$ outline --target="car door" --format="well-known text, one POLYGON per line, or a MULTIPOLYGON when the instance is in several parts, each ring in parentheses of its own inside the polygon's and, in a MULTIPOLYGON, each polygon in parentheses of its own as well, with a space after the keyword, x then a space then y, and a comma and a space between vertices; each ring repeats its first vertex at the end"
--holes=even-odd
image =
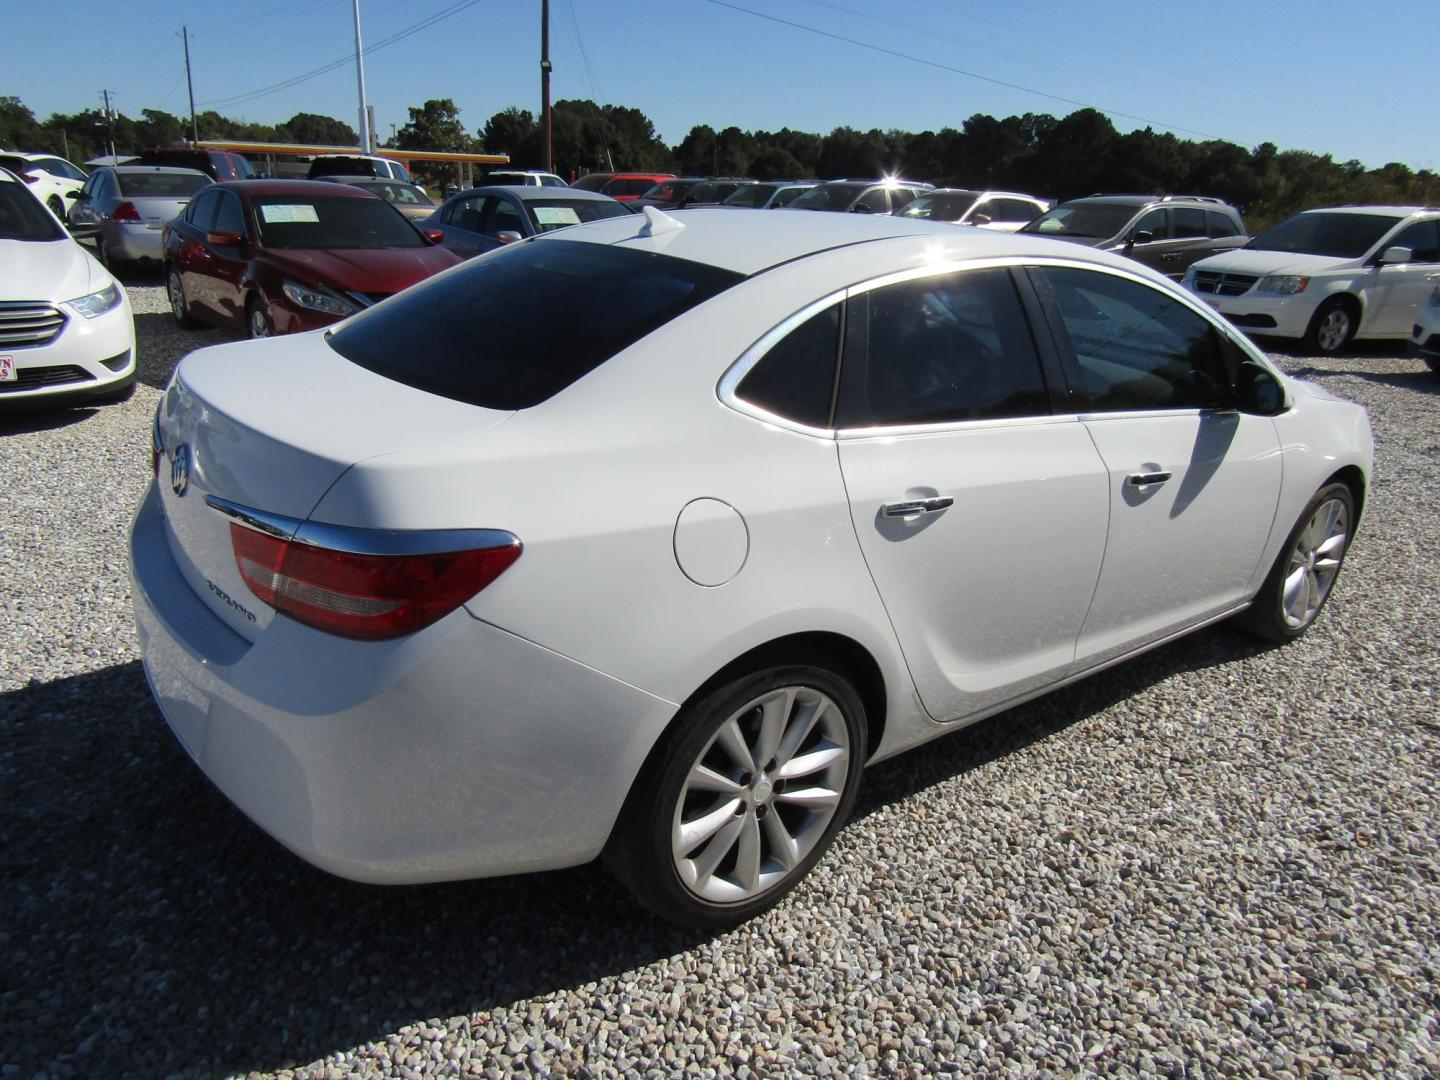
POLYGON ((214 257, 208 243, 208 235, 219 203, 220 187, 205 189, 191 201, 185 212, 172 227, 177 235, 170 253, 171 260, 179 272, 187 303, 193 311, 216 318, 222 315, 216 305, 212 269, 214 257))
POLYGON ((1122 250, 1123 254, 1163 273, 1171 274, 1170 266, 1179 260, 1180 256, 1170 238, 1170 211, 1166 208, 1154 208, 1139 217, 1126 236, 1122 250))
POLYGON ((1406 263, 1382 265, 1370 271, 1372 284, 1368 290, 1366 317, 1363 329, 1366 334, 1409 336, 1419 310, 1440 280, 1440 222, 1431 220, 1412 223, 1381 243, 1374 254, 1377 259, 1389 247, 1400 246, 1411 248, 1411 259, 1406 263))
POLYGON ((1216 249, 1209 239, 1205 210, 1195 207, 1173 207, 1169 210, 1171 234, 1170 249, 1161 254, 1160 270, 1175 279, 1181 278, 1191 264, 1214 253, 1216 249))
POLYGON ((1239 349, 1214 322, 1171 294, 1132 277, 1099 269, 1048 267, 1031 271, 1048 304, 1071 383, 1084 398, 1082 421, 1108 472, 1109 527, 1103 568, 1079 641, 1076 659, 1085 664, 1104 661, 1242 603, 1270 533, 1281 488, 1281 455, 1276 427, 1268 417, 1246 415, 1229 407, 1229 370, 1239 349))
POLYGON ((210 253, 208 302, 221 318, 236 326, 244 326, 245 306, 243 287, 249 261, 251 232, 247 226, 243 204, 234 192, 222 190, 210 232, 214 234, 232 234, 240 237, 242 242, 238 244, 207 244, 210 253))
POLYGON ((1056 413, 1060 372, 1047 339, 1036 339, 1026 312, 1027 284, 1004 266, 926 275, 851 295, 836 416, 839 458, 860 546, 898 637, 921 700, 931 716, 943 722, 974 715, 1034 690, 1067 672, 1101 567, 1108 513, 1105 468, 1085 428, 1073 414, 1056 413))
POLYGON ((440 215, 439 228, 444 234, 444 246, 463 258, 470 258, 495 245, 488 243, 483 231, 483 224, 489 201, 485 196, 473 195, 455 196, 445 204, 440 215))

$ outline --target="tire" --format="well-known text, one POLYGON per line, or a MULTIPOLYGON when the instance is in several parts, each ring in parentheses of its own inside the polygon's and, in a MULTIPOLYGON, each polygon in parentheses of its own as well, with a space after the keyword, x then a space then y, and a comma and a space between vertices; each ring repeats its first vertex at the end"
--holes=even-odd
POLYGON ((63 201, 59 196, 53 195, 46 201, 49 208, 63 223, 67 220, 67 216, 63 201))
POLYGON ((1355 519, 1354 495, 1344 483, 1331 483, 1320 489, 1303 510, 1250 608, 1237 617, 1241 627, 1266 640, 1283 643, 1301 637, 1313 624, 1331 594, 1353 535, 1355 519))
POLYGON ((1348 297, 1339 296, 1330 299, 1321 304, 1312 319, 1303 341, 1307 353, 1332 356, 1341 354, 1353 340, 1359 323, 1360 313, 1355 301, 1348 297))
POLYGON ((774 667, 733 680, 686 705, 641 769, 603 855, 608 866, 648 909, 671 922, 712 930, 735 926, 774 906, 805 876, 825 852, 852 809, 868 747, 864 704, 849 682, 825 668, 799 664, 774 667), (759 749, 769 760, 753 761, 759 749))
POLYGON ((188 300, 185 296, 182 279, 177 268, 171 265, 166 268, 167 295, 170 302, 172 316, 177 325, 183 328, 196 328, 201 324, 190 312, 188 300))
POLYGON ((262 301, 252 296, 246 305, 246 336, 254 340, 274 336, 274 328, 262 301))

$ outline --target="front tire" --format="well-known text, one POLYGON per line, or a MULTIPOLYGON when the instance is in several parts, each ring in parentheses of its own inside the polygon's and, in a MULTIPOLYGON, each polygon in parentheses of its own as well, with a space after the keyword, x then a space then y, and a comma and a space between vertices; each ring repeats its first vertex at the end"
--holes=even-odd
POLYGON ((1251 607, 1239 616, 1240 625, 1261 638, 1282 643, 1297 639, 1309 629, 1331 594, 1353 534, 1355 518, 1354 495, 1344 483, 1332 483, 1319 490, 1307 505, 1285 543, 1251 607))
POLYGON ((1346 297, 1335 297, 1323 303, 1313 317, 1304 339, 1305 350, 1312 354, 1332 356, 1341 354, 1352 341, 1358 328, 1360 314, 1355 302, 1346 297))
POLYGON ((273 324, 270 319, 263 301, 252 296, 246 307, 246 320, 247 336, 252 339, 259 339, 274 336, 273 324))
POLYGON ((850 682, 822 667, 788 664, 734 679, 686 706, 643 767, 604 853, 607 864, 645 906, 666 920, 701 928, 720 929, 740 924, 777 904, 821 858, 852 809, 868 748, 864 705, 850 682))

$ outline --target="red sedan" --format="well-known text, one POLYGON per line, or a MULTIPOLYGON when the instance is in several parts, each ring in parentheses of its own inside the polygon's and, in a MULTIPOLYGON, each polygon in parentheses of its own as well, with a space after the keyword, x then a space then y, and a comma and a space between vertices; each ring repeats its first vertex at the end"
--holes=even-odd
POLYGON ((389 203, 363 189, 311 181, 256 180, 213 185, 193 198, 183 214, 165 226, 164 247, 168 293, 173 315, 183 327, 202 321, 246 330, 251 338, 298 332, 327 326, 462 260, 431 237, 423 234, 389 203))

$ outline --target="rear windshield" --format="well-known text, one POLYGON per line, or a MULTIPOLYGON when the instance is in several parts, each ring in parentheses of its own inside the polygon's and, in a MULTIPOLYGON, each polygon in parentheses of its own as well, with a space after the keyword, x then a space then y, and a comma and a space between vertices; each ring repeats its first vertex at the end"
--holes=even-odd
POLYGON ((121 193, 128 197, 152 197, 187 198, 202 188, 211 184, 211 177, 198 173, 185 173, 117 174, 121 193))
POLYGON ((525 199, 523 203, 534 228, 539 232, 547 232, 577 224, 614 217, 628 217, 632 212, 616 201, 602 201, 591 199, 578 199, 556 194, 552 197, 525 199))
POLYGON ((345 176, 388 176, 388 172, 381 169, 376 162, 366 158, 352 157, 339 157, 337 158, 321 158, 313 161, 307 174, 311 178, 334 175, 345 176))
POLYGON ((32 194, 21 183, 10 181, 0 182, 0 239, 27 241, 51 241, 63 239, 66 234, 32 194))
POLYGON ((556 239, 518 243, 411 289, 355 319, 327 336, 330 347, 357 365, 407 385, 456 400, 498 410, 524 409, 545 401, 649 333, 742 280, 738 273, 659 254, 556 239))
POLYGON ((1306 212, 1295 216, 1260 234, 1245 246, 1250 249, 1310 254, 1343 258, 1357 258, 1364 254, 1386 233, 1401 221, 1404 217, 1371 214, 1306 212))
POLYGON ((426 246, 427 242, 407 219, 381 198, 334 197, 276 194, 252 200, 261 245, 267 248, 306 249, 349 249, 414 248, 426 246))
POLYGON ((1020 232, 1054 236, 1070 236, 1101 240, 1116 236, 1137 212, 1138 206, 1112 203, 1072 203, 1061 205, 1030 222, 1020 232))

